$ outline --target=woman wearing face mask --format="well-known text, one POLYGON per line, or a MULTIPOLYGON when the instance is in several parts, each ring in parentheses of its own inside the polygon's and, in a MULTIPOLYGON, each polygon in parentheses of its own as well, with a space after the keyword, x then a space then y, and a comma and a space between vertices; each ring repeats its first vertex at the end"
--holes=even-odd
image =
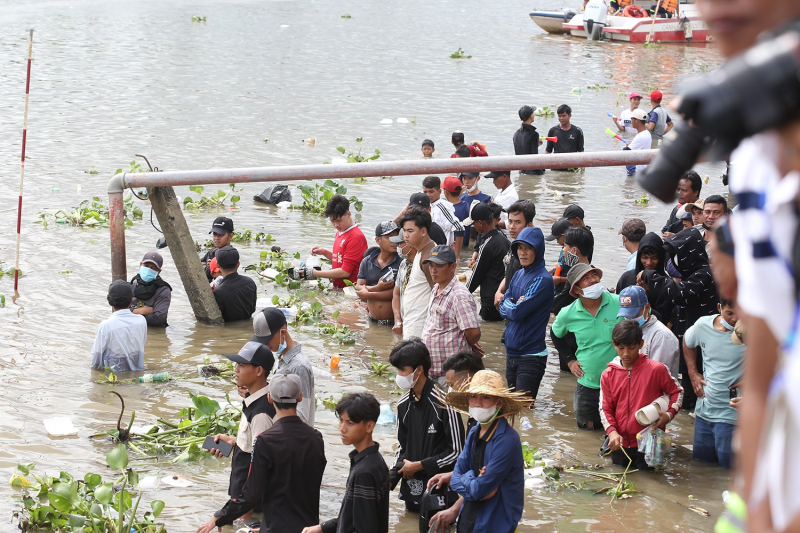
MULTIPOLYGON (((459 456, 450 483, 450 488, 463 497, 463 506, 458 518, 456 533, 490 531, 498 533, 511 533, 515 531, 521 518, 524 501, 524 476, 521 444, 519 435, 508 421, 530 405, 532 401, 522 394, 503 387, 502 377, 494 371, 483 370, 476 373, 472 379, 459 390, 447 395, 447 403, 455 409, 468 414, 479 423, 469 431, 463 451, 459 456)), ((434 516, 431 523, 438 519, 434 516)))
POLYGON ((141 262, 139 272, 132 278, 131 283, 133 287, 134 299, 131 305, 131 311, 135 314, 144 315, 148 326, 168 327, 167 319, 171 298, 172 287, 160 277, 163 260, 162 256, 156 252, 147 252, 141 262))

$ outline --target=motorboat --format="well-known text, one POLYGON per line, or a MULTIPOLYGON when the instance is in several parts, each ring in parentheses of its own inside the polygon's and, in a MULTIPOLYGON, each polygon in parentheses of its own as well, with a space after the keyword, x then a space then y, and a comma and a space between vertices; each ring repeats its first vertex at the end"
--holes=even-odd
POLYGON ((695 5, 691 3, 680 3, 676 15, 670 18, 652 18, 646 13, 655 2, 648 0, 632 2, 635 7, 627 12, 643 16, 624 16, 620 13, 612 15, 608 14, 609 0, 589 0, 583 11, 563 23, 563 27, 573 36, 596 40, 606 39, 615 41, 663 43, 710 42, 713 38, 695 5))
POLYGON ((564 27, 564 23, 570 21, 579 11, 573 8, 564 8, 560 11, 548 10, 535 10, 530 13, 530 17, 540 28, 549 33, 559 34, 570 33, 570 30, 564 27))

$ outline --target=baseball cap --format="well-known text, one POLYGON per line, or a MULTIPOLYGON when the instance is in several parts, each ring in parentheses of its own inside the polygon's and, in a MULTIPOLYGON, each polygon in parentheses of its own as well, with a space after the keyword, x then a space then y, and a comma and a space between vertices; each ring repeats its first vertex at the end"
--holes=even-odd
POLYGON ((693 215, 691 211, 686 209, 687 205, 682 205, 676 212, 676 218, 682 221, 684 220, 693 221, 693 215))
POLYGON ((629 100, 635 98, 642 98, 641 94, 640 94, 637 92, 631 92, 629 96, 629 100))
POLYGON ((375 235, 377 237, 384 236, 394 232, 401 230, 400 229, 395 222, 390 220, 379 223, 376 228, 375 235))
POLYGON ((233 233, 234 227, 232 219, 225 217, 217 217, 212 224, 212 226, 210 233, 222 234, 233 233))
POLYGON ((254 336, 249 340, 252 342, 258 342, 266 345, 283 326, 287 324, 286 318, 283 312, 276 308, 265 308, 253 318, 253 324, 254 336))
POLYGON ((147 263, 152 263, 156 265, 158 269, 161 269, 163 265, 163 259, 161 255, 157 252, 147 252, 144 256, 141 262, 142 264, 147 263))
POLYGON ((476 178, 480 177, 480 173, 478 172, 465 172, 459 174, 459 177, 461 177, 465 176, 471 178, 476 178))
POLYGON ((133 297, 133 290, 132 285, 128 282, 124 280, 116 280, 109 285, 108 292, 108 298, 112 300, 125 298, 129 299, 133 297))
POLYGON ((209 263, 209 268, 212 273, 215 272, 219 272, 219 267, 216 256, 215 258, 214 256, 209 263))
POLYGON ((495 170, 497 171, 492 171, 486 174, 485 178, 493 180, 494 179, 503 175, 507 175, 510 176, 510 171, 506 170, 495 170))
POLYGON ((430 200, 428 196, 424 193, 415 193, 410 196, 409 202, 409 206, 417 206, 425 208, 430 208, 430 200))
POLYGON ((437 245, 431 250, 430 257, 424 260, 423 264, 431 262, 441 265, 455 263, 457 260, 453 248, 447 245, 437 245))
POLYGON ((273 353, 263 344, 253 341, 249 341, 241 348, 237 354, 222 354, 231 361, 238 363, 264 367, 268 374, 272 369, 275 361, 273 353))
POLYGON ((562 217, 568 219, 574 218, 578 218, 582 220, 586 217, 583 209, 577 204, 572 204, 567 207, 564 211, 562 217))
POLYGON ((451 193, 457 193, 461 191, 463 185, 460 179, 456 176, 450 175, 451 176, 446 176, 441 184, 441 187, 451 193))
POLYGON ((549 242, 556 240, 560 236, 564 235, 567 230, 572 227, 571 223, 567 218, 562 218, 553 223, 551 230, 551 234, 544 238, 549 242))
POLYGON ((653 100, 660 101, 662 100, 663 96, 662 92, 657 90, 655 90, 650 93, 649 97, 653 100))
POLYGON ((217 263, 220 268, 225 268, 227 269, 235 267, 239 261, 239 253, 237 249, 229 245, 216 249, 215 256, 217 259, 217 263))
POLYGON ((401 231, 398 235, 389 237, 390 242, 397 244, 401 244, 401 243, 405 242, 405 238, 403 232, 401 231))
POLYGON ((570 289, 569 296, 577 297, 575 291, 577 288, 577 283, 590 272, 595 271, 602 280, 602 271, 599 269, 583 263, 579 263, 571 267, 567 275, 568 281, 570 285, 570 289))
POLYGON ((288 404, 297 403, 302 393, 300 377, 295 374, 285 373, 276 373, 269 382, 269 393, 272 398, 273 402, 283 403, 288 404))
POLYGON ((465 138, 464 133, 459 131, 457 131, 452 133, 451 140, 453 142, 458 142, 463 143, 465 138))
POLYGON ((625 220, 621 228, 618 233, 619 234, 624 236, 630 240, 637 242, 646 234, 646 227, 644 222, 641 219, 635 218, 625 220))
POLYGON ((645 121, 647 120, 647 116, 646 112, 640 109, 636 109, 631 112, 631 118, 636 119, 641 121, 645 121))
POLYGON ((619 295, 620 307, 617 317, 634 318, 640 316, 644 307, 648 302, 647 296, 645 290, 637 285, 627 287, 621 291, 619 295))
POLYGON ((494 213, 492 207, 488 204, 484 202, 480 202, 479 200, 473 200, 469 212, 469 216, 463 221, 463 225, 470 226, 476 221, 484 221, 494 219, 494 213))

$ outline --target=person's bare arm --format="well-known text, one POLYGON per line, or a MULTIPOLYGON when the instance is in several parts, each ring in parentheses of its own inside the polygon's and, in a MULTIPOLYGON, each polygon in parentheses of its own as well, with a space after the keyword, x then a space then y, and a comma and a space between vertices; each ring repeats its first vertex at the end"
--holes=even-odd
POLYGON ((471 346, 475 346, 479 341, 481 337, 481 331, 480 326, 476 328, 470 328, 465 330, 465 335, 466 339, 471 346))
POLYGON ((346 279, 350 277, 351 273, 346 271, 340 267, 335 269, 325 270, 314 270, 312 275, 316 278, 341 279, 346 279))
POLYGON ((319 246, 314 246, 311 250, 311 254, 314 255, 319 255, 331 260, 332 256, 332 252, 319 246))
POLYGON ((392 331, 398 334, 402 334, 403 331, 402 318, 400 310, 401 304, 400 286, 396 284, 393 290, 392 301, 392 309, 394 317, 394 326, 392 327, 392 331))
POLYGON ((683 353, 686 363, 687 369, 694 391, 698 398, 704 398, 705 396, 703 385, 706 385, 702 374, 698 371, 696 362, 697 358, 696 349, 687 347, 685 339, 683 341, 683 353))
POLYGON ((656 125, 656 123, 654 122, 647 122, 645 125, 645 126, 647 130, 652 132, 654 129, 656 125))
POLYGON ((457 260, 459 258, 463 243, 463 235, 460 235, 455 237, 452 247, 454 249, 457 260))
POLYGON ((672 129, 674 124, 673 123, 672 121, 668 121, 666 125, 665 130, 663 135, 666 136, 667 133, 672 129))

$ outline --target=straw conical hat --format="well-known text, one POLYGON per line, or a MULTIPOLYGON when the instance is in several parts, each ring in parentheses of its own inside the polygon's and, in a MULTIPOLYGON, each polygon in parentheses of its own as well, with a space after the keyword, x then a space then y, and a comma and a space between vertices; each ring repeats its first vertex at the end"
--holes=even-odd
POLYGON ((469 396, 479 394, 498 397, 503 399, 503 403, 499 417, 511 417, 517 415, 525 408, 529 408, 534 401, 523 393, 503 386, 502 377, 496 372, 489 370, 481 370, 476 373, 470 381, 466 382, 457 390, 449 393, 446 398, 447 403, 455 409, 469 415, 469 396))

